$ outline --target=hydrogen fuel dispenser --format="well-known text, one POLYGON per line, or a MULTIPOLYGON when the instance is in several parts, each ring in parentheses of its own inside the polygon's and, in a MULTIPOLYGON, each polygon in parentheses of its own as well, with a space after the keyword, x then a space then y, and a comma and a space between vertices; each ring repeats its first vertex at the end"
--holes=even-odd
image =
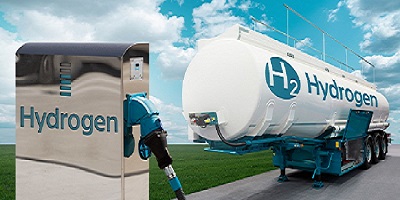
POLYGON ((153 152, 160 168, 164 170, 171 186, 179 199, 184 199, 182 188, 171 165, 172 159, 167 150, 166 132, 162 127, 158 112, 148 99, 149 91, 149 45, 145 43, 129 44, 102 43, 26 43, 16 53, 16 199, 97 199, 149 199, 149 165, 147 160, 153 152))

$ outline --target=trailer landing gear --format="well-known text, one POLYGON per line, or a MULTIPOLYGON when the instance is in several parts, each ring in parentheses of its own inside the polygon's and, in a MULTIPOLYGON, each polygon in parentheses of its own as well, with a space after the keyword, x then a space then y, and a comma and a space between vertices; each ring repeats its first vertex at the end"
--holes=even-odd
POLYGON ((321 175, 316 175, 314 182, 312 186, 312 187, 316 189, 320 189, 320 188, 324 187, 324 185, 322 181, 321 180, 321 175))
POLYGON ((285 173, 285 168, 284 168, 280 170, 281 173, 279 177, 278 178, 277 182, 281 183, 289 181, 289 180, 285 173))

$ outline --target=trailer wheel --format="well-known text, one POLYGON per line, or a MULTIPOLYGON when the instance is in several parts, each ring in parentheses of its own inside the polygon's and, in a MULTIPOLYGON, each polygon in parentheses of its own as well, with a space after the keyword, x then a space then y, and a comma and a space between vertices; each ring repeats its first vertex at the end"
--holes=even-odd
POLYGON ((386 138, 382 138, 381 136, 380 145, 380 150, 379 159, 381 160, 385 160, 387 151, 387 144, 388 146, 387 140, 386 138))
POLYGON ((370 168, 371 166, 372 159, 373 149, 372 143, 370 139, 366 139, 368 140, 365 140, 364 153, 364 162, 362 166, 362 168, 366 170, 370 168))
POLYGON ((371 162, 373 164, 375 164, 379 162, 379 155, 382 153, 380 153, 381 148, 380 143, 381 138, 378 133, 373 139, 373 143, 372 141, 373 146, 373 150, 371 162))

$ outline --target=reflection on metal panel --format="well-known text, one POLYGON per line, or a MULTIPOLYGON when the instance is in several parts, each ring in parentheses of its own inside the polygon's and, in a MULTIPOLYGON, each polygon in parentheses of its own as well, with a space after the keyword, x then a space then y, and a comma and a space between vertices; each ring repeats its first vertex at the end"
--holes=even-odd
MULTIPOLYGON (((129 74, 125 80, 130 81, 130 70, 122 71, 125 56, 115 57, 85 56, 61 55, 39 55, 26 53, 18 55, 18 61, 16 65, 16 118, 17 194, 17 199, 97 199, 124 199, 124 163, 122 151, 123 121, 122 102, 125 94, 123 94, 124 74, 129 74)), ((127 172, 132 178, 129 185, 131 192, 135 194, 132 199, 148 198, 148 163, 137 159, 131 163, 134 167, 127 172)), ((145 88, 148 92, 148 53, 147 56, 147 81, 142 82, 139 88, 145 88)), ((136 88, 134 80, 125 88, 136 88)), ((40 48, 46 48, 46 44, 42 44, 40 48)))
MULTIPOLYGON (((148 44, 139 44, 141 45, 136 45, 127 51, 123 58, 123 72, 122 76, 123 84, 123 94, 130 94, 134 93, 145 92, 149 95, 149 48, 148 44), (137 75, 132 80, 132 73, 131 71, 132 66, 132 62, 136 71, 136 64, 140 64, 141 69, 133 73, 141 74, 140 79, 137 75)), ((125 177, 124 178, 125 199, 142 199, 144 200, 149 198, 148 194, 149 188, 148 190, 149 181, 148 176, 142 180, 143 185, 139 188, 134 188, 137 187, 137 177, 131 175, 135 172, 143 170, 148 169, 149 165, 148 161, 143 161, 139 156, 137 148, 139 146, 138 143, 140 136, 140 126, 133 127, 133 134, 136 141, 136 148, 134 154, 129 158, 124 158, 125 177), (140 190, 146 191, 147 195, 139 197, 135 191, 140 189, 140 190)))

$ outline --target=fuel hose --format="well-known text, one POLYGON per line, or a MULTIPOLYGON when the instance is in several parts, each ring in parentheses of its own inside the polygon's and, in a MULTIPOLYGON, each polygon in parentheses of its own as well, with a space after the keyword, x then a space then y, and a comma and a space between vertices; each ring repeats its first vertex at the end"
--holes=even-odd
POLYGON ((235 143, 230 142, 225 139, 220 130, 220 128, 218 124, 215 125, 217 133, 222 142, 223 142, 228 145, 234 147, 246 146, 247 144, 245 142, 235 143))

